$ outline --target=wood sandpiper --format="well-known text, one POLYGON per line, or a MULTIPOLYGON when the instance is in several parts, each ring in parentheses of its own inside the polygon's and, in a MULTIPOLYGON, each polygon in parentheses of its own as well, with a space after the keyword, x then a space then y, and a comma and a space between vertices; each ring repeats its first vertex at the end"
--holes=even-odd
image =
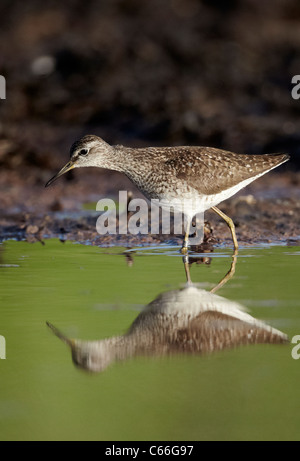
POLYGON ((87 135, 73 144, 70 151, 70 161, 51 179, 47 182, 46 187, 52 183, 59 177, 73 168, 86 167, 99 167, 117 171, 124 173, 148 199, 158 199, 162 206, 173 208, 175 212, 184 212, 187 223, 182 252, 187 253, 190 226, 193 218, 197 213, 203 213, 210 208, 225 220, 230 229, 235 250, 239 249, 233 221, 216 206, 233 195, 256 179, 290 159, 288 154, 242 155, 210 147, 183 146, 179 147, 153 147, 135 148, 125 147, 121 145, 111 146, 99 137, 92 135, 87 135))

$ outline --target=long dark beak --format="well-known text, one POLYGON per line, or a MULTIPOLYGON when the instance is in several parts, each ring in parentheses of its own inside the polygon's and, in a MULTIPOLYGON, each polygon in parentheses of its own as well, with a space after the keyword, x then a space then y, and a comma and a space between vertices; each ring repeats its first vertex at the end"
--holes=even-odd
POLYGON ((51 185, 54 181, 67 172, 75 167, 75 163, 73 161, 69 161, 57 174, 46 183, 45 187, 47 187, 51 185))
POLYGON ((61 340, 66 344, 71 347, 75 345, 75 341, 72 339, 67 338, 64 334, 57 329, 54 325, 49 322, 46 322, 47 325, 57 337, 61 340))

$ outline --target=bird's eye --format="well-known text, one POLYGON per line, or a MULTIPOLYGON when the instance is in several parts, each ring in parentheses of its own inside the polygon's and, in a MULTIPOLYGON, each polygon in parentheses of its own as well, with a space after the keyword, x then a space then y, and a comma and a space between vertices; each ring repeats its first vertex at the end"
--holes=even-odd
POLYGON ((81 149, 79 153, 80 156, 86 156, 88 153, 88 149, 81 149))

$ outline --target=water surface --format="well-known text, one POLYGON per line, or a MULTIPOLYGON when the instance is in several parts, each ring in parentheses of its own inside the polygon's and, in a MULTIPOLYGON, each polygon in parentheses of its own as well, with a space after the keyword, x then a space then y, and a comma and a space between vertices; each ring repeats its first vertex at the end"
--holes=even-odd
MULTIPOLYGON (((292 344, 269 344, 247 345, 205 354, 176 353, 167 356, 142 354, 112 363, 100 373, 87 373, 73 364, 69 347, 58 339, 46 326, 46 321, 51 322, 68 337, 86 340, 97 340, 125 334, 141 311, 161 294, 182 289, 186 282, 183 262, 177 248, 163 247, 127 251, 123 248, 100 248, 48 239, 44 244, 9 241, 0 246, 0 277, 1 289, 0 334, 6 338, 6 360, 0 360, 0 440, 66 440, 122 440, 299 439, 299 380, 300 362, 291 358, 292 344)), ((299 293, 300 247, 243 248, 237 257, 235 273, 216 295, 247 308, 251 316, 292 337, 300 333, 300 298, 299 293)), ((199 290, 211 291, 231 268, 232 259, 231 250, 218 249, 211 255, 200 255, 190 268, 191 278, 199 290)))

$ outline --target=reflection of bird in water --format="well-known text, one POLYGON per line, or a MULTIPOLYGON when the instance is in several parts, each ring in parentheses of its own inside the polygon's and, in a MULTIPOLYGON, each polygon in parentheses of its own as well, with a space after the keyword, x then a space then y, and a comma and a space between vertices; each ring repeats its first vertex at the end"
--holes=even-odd
MULTIPOLYGON (((76 365, 88 371, 99 372, 115 361, 121 361, 135 356, 148 355, 160 356, 181 353, 197 353, 202 354, 248 344, 267 343, 285 343, 287 339, 286 335, 249 315, 240 304, 226 299, 215 294, 199 288, 189 282, 185 288, 168 292, 161 294, 140 313, 125 335, 94 341, 85 341, 68 339, 52 325, 48 323, 48 325, 58 337, 71 347, 73 360, 76 365)), ((234 273, 235 260, 234 258, 231 268, 224 278, 212 291, 222 286, 234 273)))
POLYGON ((157 199, 168 208, 170 207, 179 212, 184 212, 187 218, 187 226, 183 248, 183 252, 187 252, 190 225, 193 217, 198 213, 203 213, 210 208, 218 214, 228 224, 236 250, 238 245, 233 221, 215 206, 234 195, 241 189, 256 179, 290 159, 288 155, 284 154, 250 155, 242 155, 208 147, 161 147, 129 148, 122 146, 111 146, 97 136, 88 135, 73 144, 70 153, 70 161, 51 179, 47 182, 46 187, 62 175, 73 168, 89 167, 99 167, 123 172, 148 199, 157 199))

